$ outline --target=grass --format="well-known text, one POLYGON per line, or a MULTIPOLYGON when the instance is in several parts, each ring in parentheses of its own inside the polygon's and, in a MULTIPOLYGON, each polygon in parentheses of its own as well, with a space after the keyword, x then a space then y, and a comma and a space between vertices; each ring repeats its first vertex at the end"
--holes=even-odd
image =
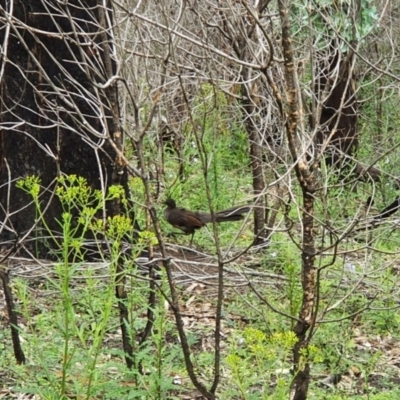
MULTIPOLYGON (((146 373, 142 375, 136 369, 129 371, 125 368, 120 342, 116 304, 108 292, 111 280, 102 276, 107 270, 96 271, 81 265, 71 269, 68 301, 69 307, 65 306, 67 300, 60 287, 63 276, 59 270, 53 270, 51 279, 41 278, 39 288, 28 279, 14 279, 14 292, 19 301, 19 309, 23 323, 21 333, 28 363, 21 366, 15 365, 7 329, 2 331, 1 369, 7 373, 7 382, 12 383, 12 394, 18 392, 36 394, 42 399, 76 398, 180 398, 186 390, 192 390, 184 367, 171 313, 160 298, 154 334, 146 344, 135 351, 137 361, 142 360, 146 373), (64 350, 68 341, 68 351, 64 350)), ((396 285, 396 277, 391 270, 383 269, 374 275, 379 283, 379 298, 373 303, 377 310, 368 310, 350 319, 320 325, 313 339, 313 382, 310 394, 317 399, 365 398, 378 399, 397 395, 396 366, 390 367, 391 352, 397 347, 400 340, 398 333, 399 316, 395 307, 396 297, 389 299, 396 285), (344 374, 343 382, 336 388, 327 388, 318 383, 321 378, 334 373, 344 374), (359 375, 352 373, 357 368, 359 375)), ((291 378, 290 320, 270 309, 249 289, 228 289, 226 293, 223 327, 223 372, 219 398, 274 399, 286 399, 291 378)), ((284 235, 277 236, 263 262, 256 272, 274 272, 286 277, 287 281, 270 284, 268 279, 259 282, 257 289, 272 305, 286 314, 297 315, 301 292, 299 282, 299 261, 296 257, 296 250, 290 242, 284 243, 284 235)), ((205 381, 212 377, 213 350, 212 341, 214 300, 206 286, 192 289, 185 284, 177 287, 182 293, 182 305, 185 310, 195 366, 205 381)), ((133 337, 144 328, 147 284, 133 279, 129 303, 132 319, 130 331, 133 337)), ((337 319, 361 309, 376 292, 375 283, 367 281, 343 303, 328 315, 327 319, 337 319)), ((347 285, 340 285, 340 264, 333 266, 326 275, 321 290, 322 308, 348 293, 347 285)), ((383 265, 381 257, 376 260, 377 265, 383 265)))

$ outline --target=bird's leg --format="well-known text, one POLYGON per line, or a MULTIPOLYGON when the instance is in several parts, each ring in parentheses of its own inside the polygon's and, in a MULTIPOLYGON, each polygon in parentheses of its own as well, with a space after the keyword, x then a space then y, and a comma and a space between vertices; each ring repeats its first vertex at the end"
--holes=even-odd
POLYGON ((194 230, 193 233, 192 232, 190 243, 189 245, 191 248, 193 240, 195 232, 194 230))

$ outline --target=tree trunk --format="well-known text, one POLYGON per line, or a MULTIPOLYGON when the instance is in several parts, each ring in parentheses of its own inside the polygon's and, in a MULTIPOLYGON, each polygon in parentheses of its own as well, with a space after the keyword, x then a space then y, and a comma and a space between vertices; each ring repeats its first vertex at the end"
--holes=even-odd
POLYGON ((254 233, 255 237, 254 242, 255 245, 264 244, 267 234, 265 227, 265 183, 262 156, 263 154, 260 134, 254 120, 256 112, 256 107, 247 83, 248 76, 243 77, 243 82, 241 87, 242 91, 242 106, 246 129, 249 140, 249 145, 250 149, 249 153, 251 162, 252 175, 253 181, 253 193, 257 207, 254 210, 254 233))
POLYGON ((346 54, 341 53, 339 44, 332 43, 328 49, 326 54, 320 54, 320 61, 316 68, 316 78, 314 88, 315 96, 319 106, 314 107, 313 119, 312 126, 320 126, 317 135, 317 141, 320 145, 327 164, 340 168, 350 161, 343 158, 346 155, 350 156, 356 152, 358 148, 357 121, 357 108, 353 67, 353 54, 350 53, 346 54))
POLYGON ((286 88, 286 100, 287 106, 286 131, 290 151, 293 159, 296 175, 302 190, 303 209, 301 214, 302 230, 302 240, 301 249, 302 263, 301 276, 303 296, 298 321, 294 329, 298 341, 293 349, 294 361, 294 376, 291 386, 290 400, 306 400, 310 379, 310 363, 306 356, 310 338, 306 336, 315 318, 315 293, 316 289, 315 244, 314 219, 316 174, 312 163, 308 163, 307 157, 304 153, 300 156, 299 145, 302 137, 298 138, 298 121, 301 111, 294 57, 292 45, 291 28, 289 17, 289 2, 285 0, 279 0, 278 4, 282 30, 282 44, 284 51, 284 57, 286 88))
MULTIPOLYGON (((113 122, 112 107, 109 103, 109 93, 95 86, 104 84, 107 80, 107 67, 100 42, 104 39, 98 21, 100 9, 97 0, 87 0, 85 9, 78 0, 54 3, 49 10, 49 2, 24 0, 17 2, 1 1, 0 19, 7 26, 0 31, 0 39, 5 53, 0 66, 0 94, 1 98, 0 113, 0 219, 4 224, 0 229, 0 240, 13 242, 30 232, 29 237, 40 238, 44 233, 36 220, 35 210, 28 195, 14 186, 18 179, 33 175, 40 177, 42 188, 40 200, 45 212, 46 222, 52 231, 61 231, 55 219, 60 217, 61 207, 53 194, 55 187, 55 178, 63 174, 74 174, 85 177, 92 188, 103 189, 112 182, 113 164, 116 154, 111 144, 112 136, 116 130, 113 122)), ((47 250, 45 240, 39 243, 32 241, 25 244, 27 251, 39 250, 38 255, 45 256, 47 250)))

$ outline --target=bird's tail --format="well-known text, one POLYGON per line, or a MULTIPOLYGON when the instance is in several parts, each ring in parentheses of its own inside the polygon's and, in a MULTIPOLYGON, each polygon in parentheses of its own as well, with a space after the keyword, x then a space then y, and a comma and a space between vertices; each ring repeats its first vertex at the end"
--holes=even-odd
POLYGON ((243 213, 244 214, 248 213, 251 209, 251 207, 249 206, 237 206, 222 211, 218 211, 215 215, 216 215, 216 221, 218 222, 233 221, 238 221, 243 219, 244 217, 243 213))

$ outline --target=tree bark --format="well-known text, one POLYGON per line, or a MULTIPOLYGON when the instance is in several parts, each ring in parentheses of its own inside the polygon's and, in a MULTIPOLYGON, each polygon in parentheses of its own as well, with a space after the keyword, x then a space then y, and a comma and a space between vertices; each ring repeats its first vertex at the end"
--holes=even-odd
POLYGON ((14 242, 29 232, 36 240, 25 244, 27 251, 38 250, 38 256, 47 256, 47 242, 37 239, 45 234, 36 220, 34 206, 29 203, 29 195, 14 187, 16 180, 32 175, 41 177, 42 192, 40 200, 45 212, 46 222, 52 231, 61 231, 56 219, 61 214, 61 206, 53 195, 55 187, 55 178, 63 174, 74 174, 85 177, 91 187, 104 190, 111 180, 114 169, 115 152, 108 138, 109 125, 113 120, 105 91, 95 86, 105 83, 107 75, 104 71, 100 44, 102 37, 98 17, 99 8, 96 0, 87 0, 85 9, 79 0, 72 0, 67 3, 57 2, 48 10, 48 2, 23 0, 18 2, 0 1, 0 19, 7 28, 0 30, 0 42, 3 46, 5 56, 1 59, 0 94, 1 100, 0 113, 0 219, 4 224, 0 232, 0 240, 14 242))
POLYGON ((286 100, 287 106, 286 131, 290 150, 294 164, 296 175, 302 190, 303 207, 302 212, 302 230, 303 234, 301 247, 302 265, 301 276, 303 297, 297 323, 294 330, 298 340, 293 350, 294 360, 294 376, 291 386, 290 400, 307 400, 308 389, 310 378, 310 364, 306 356, 309 343, 309 339, 306 335, 314 319, 316 282, 315 255, 314 210, 315 204, 315 187, 316 177, 312 162, 308 162, 307 157, 299 151, 298 122, 301 112, 296 73, 290 29, 288 0, 279 0, 278 4, 282 29, 282 42, 284 53, 284 57, 286 88, 286 100))

